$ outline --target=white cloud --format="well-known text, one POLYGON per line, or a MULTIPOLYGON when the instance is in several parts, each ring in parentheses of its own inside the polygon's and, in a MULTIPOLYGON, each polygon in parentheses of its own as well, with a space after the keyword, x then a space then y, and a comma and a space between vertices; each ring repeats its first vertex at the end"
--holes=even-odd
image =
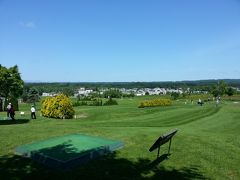
POLYGON ((19 22, 19 24, 20 26, 33 29, 34 28, 36 28, 36 24, 32 21, 28 21, 26 22, 19 22))

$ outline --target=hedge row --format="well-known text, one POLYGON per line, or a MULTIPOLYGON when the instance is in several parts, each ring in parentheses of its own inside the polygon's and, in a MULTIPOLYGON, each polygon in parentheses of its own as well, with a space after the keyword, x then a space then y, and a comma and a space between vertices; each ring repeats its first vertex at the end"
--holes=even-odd
POLYGON ((70 100, 66 95, 61 94, 54 97, 49 97, 43 100, 42 104, 42 108, 41 111, 42 115, 46 117, 53 118, 68 119, 73 118, 75 112, 74 111, 72 104, 70 100))
POLYGON ((169 106, 172 105, 172 101, 169 99, 155 99, 151 100, 146 100, 140 103, 141 104, 137 107, 141 108, 148 107, 165 106, 169 106))

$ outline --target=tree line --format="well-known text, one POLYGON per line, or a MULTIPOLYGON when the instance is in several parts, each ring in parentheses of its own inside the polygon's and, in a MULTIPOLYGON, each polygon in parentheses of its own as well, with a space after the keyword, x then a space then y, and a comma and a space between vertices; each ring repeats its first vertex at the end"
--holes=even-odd
POLYGON ((240 79, 219 79, 217 80, 208 80, 186 81, 178 81, 156 82, 83 82, 61 83, 25 83, 25 87, 27 88, 31 88, 33 87, 37 89, 40 93, 45 92, 56 92, 70 89, 72 90, 77 89, 80 87, 84 87, 90 89, 96 90, 100 88, 124 88, 128 89, 137 88, 153 88, 157 87, 166 88, 170 88, 174 89, 181 88, 183 89, 190 88, 193 90, 210 90, 211 87, 221 81, 223 81, 229 86, 235 87, 239 87, 240 89, 240 79))
POLYGON ((58 93, 62 93, 68 96, 73 96, 76 91, 80 88, 78 87, 84 87, 88 89, 91 89, 97 92, 102 88, 109 88, 109 90, 104 93, 104 97, 120 98, 124 95, 118 90, 115 88, 124 88, 128 89, 137 88, 153 88, 157 87, 166 88, 176 89, 181 88, 184 90, 190 88, 193 93, 194 90, 203 91, 207 91, 212 93, 214 97, 221 96, 224 94, 226 94, 230 96, 236 93, 236 91, 233 87, 240 87, 240 79, 209 80, 189 81, 178 81, 174 82, 170 81, 166 82, 86 82, 64 83, 26 83, 21 79, 21 75, 18 69, 17 65, 9 68, 5 67, 0 64, 0 111, 6 110, 6 107, 9 102, 13 103, 16 110, 18 110, 18 98, 22 98, 24 102, 34 103, 34 102, 38 101, 43 92, 49 93, 52 92, 58 93))

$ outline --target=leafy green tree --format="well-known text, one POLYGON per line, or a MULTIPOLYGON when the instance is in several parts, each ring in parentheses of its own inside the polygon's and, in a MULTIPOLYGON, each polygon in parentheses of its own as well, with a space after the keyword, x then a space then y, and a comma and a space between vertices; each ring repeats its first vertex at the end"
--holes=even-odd
POLYGON ((218 85, 214 85, 212 88, 211 93, 214 97, 218 97, 219 96, 219 92, 217 86, 218 85))
POLYGON ((175 100, 179 98, 180 94, 176 92, 172 92, 171 95, 172 99, 174 99, 175 100))
POLYGON ((23 96, 22 94, 23 102, 34 103, 35 105, 35 102, 38 102, 40 98, 39 93, 37 89, 33 87, 33 88, 28 89, 30 88, 28 88, 24 89, 23 96))
POLYGON ((215 84, 212 88, 211 93, 212 93, 214 97, 216 97, 224 95, 226 93, 227 87, 226 83, 223 81, 218 82, 216 85, 215 84))
POLYGON ((64 88, 62 92, 62 94, 63 94, 69 97, 74 95, 74 90, 70 88, 64 88))
POLYGON ((232 96, 236 93, 235 89, 231 88, 233 87, 228 87, 226 91, 226 93, 228 96, 232 96))
POLYGON ((111 89, 109 90, 104 92, 104 98, 109 98, 107 97, 116 98, 121 98, 122 96, 122 92, 117 89, 111 89))
POLYGON ((8 103, 8 102, 12 102, 16 111, 18 108, 17 98, 19 98, 23 92, 23 87, 24 83, 19 72, 18 67, 17 65, 13 66, 14 67, 7 68, 3 66, 0 63, 0 96, 5 98, 6 99, 4 107, 5 107, 6 110, 6 107, 8 103))
POLYGON ((3 111, 3 101, 0 97, 0 112, 3 111))

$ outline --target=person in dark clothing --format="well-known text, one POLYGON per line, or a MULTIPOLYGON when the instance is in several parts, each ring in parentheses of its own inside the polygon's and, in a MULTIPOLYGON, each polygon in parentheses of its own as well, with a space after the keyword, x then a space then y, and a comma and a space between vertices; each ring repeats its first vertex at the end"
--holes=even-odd
POLYGON ((9 111, 11 119, 14 120, 15 120, 14 115, 15 117, 15 111, 13 107, 13 105, 11 105, 11 107, 9 111))

